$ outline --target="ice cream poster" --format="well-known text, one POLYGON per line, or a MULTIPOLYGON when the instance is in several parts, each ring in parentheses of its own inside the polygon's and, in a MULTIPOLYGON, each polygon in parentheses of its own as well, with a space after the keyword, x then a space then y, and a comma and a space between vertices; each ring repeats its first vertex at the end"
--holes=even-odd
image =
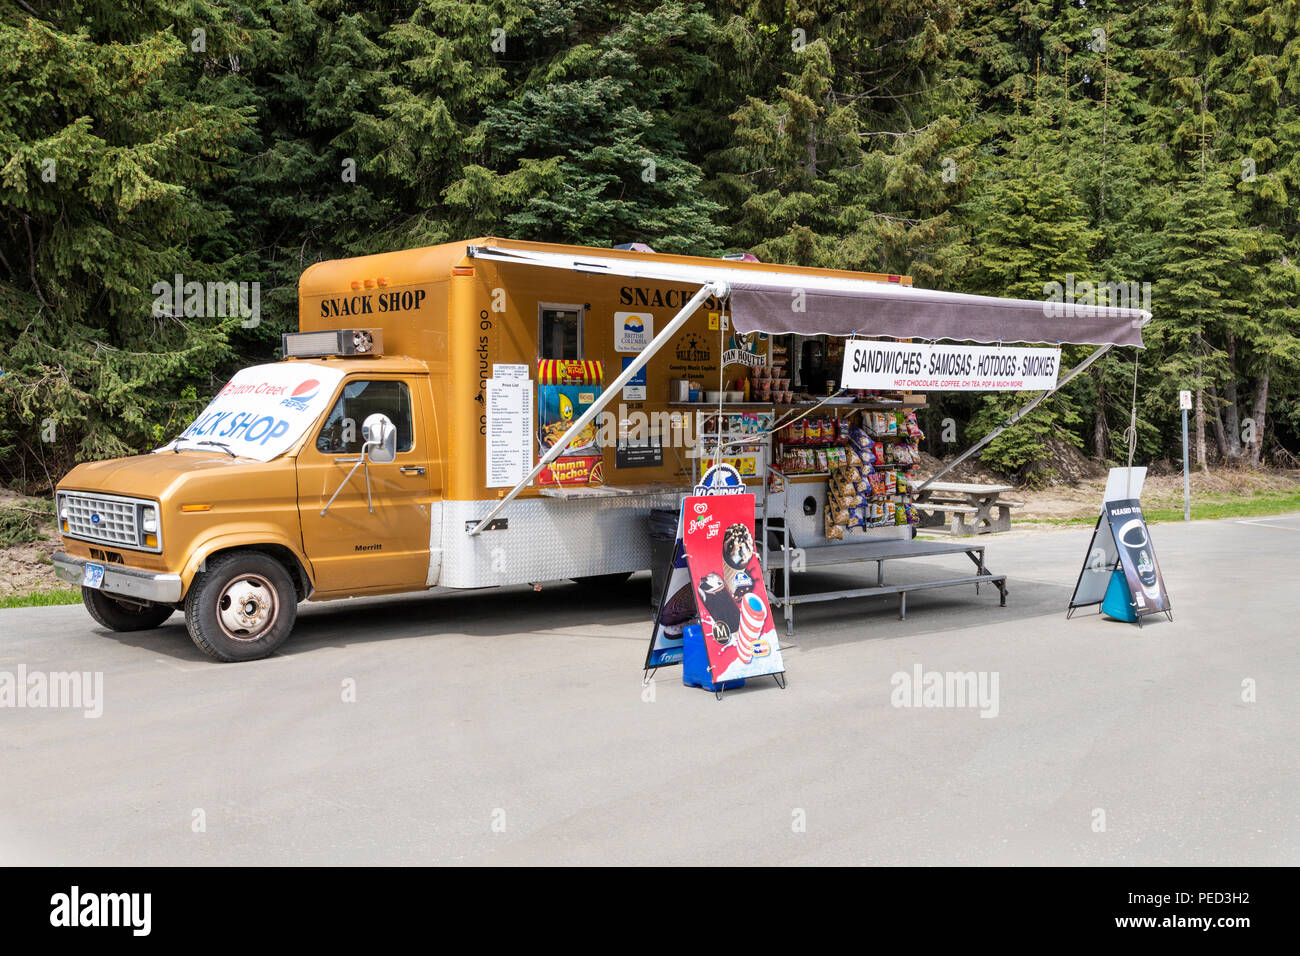
POLYGON ((688 496, 683 501, 682 534, 690 577, 714 682, 718 682, 783 673, 784 669, 772 610, 767 596, 761 564, 754 537, 755 498, 751 494, 719 496, 688 496))

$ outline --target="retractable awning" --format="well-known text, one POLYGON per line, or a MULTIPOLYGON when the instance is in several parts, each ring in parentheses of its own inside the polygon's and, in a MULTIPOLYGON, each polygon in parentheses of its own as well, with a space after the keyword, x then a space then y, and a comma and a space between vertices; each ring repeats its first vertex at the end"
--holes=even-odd
POLYGON ((742 268, 721 261, 718 265, 656 262, 652 253, 639 260, 597 256, 584 256, 489 246, 471 247, 467 250, 472 257, 602 275, 676 282, 698 287, 708 282, 725 282, 730 289, 732 325, 740 333, 750 332, 878 336, 902 339, 1142 346, 1141 328, 1150 318, 1150 312, 1140 309, 983 296, 915 288, 896 283, 836 276, 805 275, 776 266, 742 268))

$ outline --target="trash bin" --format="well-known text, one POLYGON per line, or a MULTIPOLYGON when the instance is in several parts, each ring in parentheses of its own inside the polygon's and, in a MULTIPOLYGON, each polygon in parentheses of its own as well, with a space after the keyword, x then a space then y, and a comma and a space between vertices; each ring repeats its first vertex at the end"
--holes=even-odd
POLYGON ((650 600, 653 607, 657 608, 670 571, 676 537, 678 514, 676 509, 660 509, 651 509, 647 520, 651 549, 651 593, 650 600))

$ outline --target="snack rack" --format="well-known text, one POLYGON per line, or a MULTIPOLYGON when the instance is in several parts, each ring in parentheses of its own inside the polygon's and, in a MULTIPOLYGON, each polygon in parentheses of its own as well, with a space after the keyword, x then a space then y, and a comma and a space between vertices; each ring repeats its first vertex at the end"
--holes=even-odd
POLYGON ((783 479, 812 480, 827 479, 823 532, 828 541, 844 540, 845 531, 917 524, 917 516, 911 505, 911 475, 918 462, 917 444, 923 436, 913 411, 897 408, 885 410, 854 408, 841 417, 840 411, 795 422, 778 432, 774 462, 783 479))

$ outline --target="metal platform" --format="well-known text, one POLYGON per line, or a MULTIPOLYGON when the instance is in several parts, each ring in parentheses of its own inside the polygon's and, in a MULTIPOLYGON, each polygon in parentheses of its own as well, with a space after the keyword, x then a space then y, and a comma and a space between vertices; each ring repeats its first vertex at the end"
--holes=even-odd
POLYGON ((546 497, 570 500, 646 496, 657 496, 667 494, 688 494, 691 490, 690 486, 667 482, 661 482, 626 486, 603 485, 593 486, 580 485, 572 486, 547 485, 537 488, 539 494, 546 497))
POLYGON ((992 573, 984 566, 984 545, 970 543, 920 541, 912 539, 821 546, 803 549, 776 549, 768 552, 768 569, 775 577, 778 571, 784 589, 777 595, 774 587, 770 596, 772 604, 783 606, 788 636, 793 634, 793 609, 795 605, 841 599, 887 595, 899 595, 899 620, 906 617, 906 596, 908 592, 968 585, 974 585, 978 594, 980 584, 989 583, 998 588, 1001 606, 1005 606, 1007 593, 1006 576, 992 573), (964 554, 975 564, 975 574, 888 586, 884 580, 884 565, 886 561, 959 553, 964 554), (876 563, 876 582, 874 586, 838 589, 807 594, 789 594, 791 573, 814 568, 869 563, 876 563))

